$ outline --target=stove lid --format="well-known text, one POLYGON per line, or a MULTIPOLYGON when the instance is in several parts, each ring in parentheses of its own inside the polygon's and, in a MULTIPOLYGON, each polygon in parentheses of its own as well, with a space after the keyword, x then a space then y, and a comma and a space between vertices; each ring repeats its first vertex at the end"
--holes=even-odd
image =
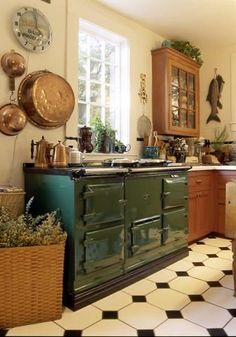
POLYGON ((116 158, 112 159, 108 159, 103 161, 103 166, 108 167, 137 167, 139 164, 139 160, 133 160, 126 158, 116 158))

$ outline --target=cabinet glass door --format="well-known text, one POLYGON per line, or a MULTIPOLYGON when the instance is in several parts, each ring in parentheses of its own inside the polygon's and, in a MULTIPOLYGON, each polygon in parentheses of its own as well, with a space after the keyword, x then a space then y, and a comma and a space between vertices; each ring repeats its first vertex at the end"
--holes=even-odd
POLYGON ((196 107, 195 100, 196 102, 195 85, 195 79, 194 75, 176 67, 172 65, 171 70, 171 118, 172 116, 171 122, 173 127, 190 128, 195 128, 196 122, 195 123, 196 115, 196 107))

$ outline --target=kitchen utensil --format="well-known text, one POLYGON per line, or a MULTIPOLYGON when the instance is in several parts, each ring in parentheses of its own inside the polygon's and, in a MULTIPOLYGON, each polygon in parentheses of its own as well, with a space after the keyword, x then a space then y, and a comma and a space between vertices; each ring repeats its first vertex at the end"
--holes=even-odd
POLYGON ((18 105, 11 103, 4 105, 0 107, 0 131, 5 134, 13 136, 18 134, 25 126, 27 122, 27 119, 25 113, 18 105))
POLYGON ((23 56, 13 50, 9 52, 4 54, 1 59, 1 65, 4 72, 6 73, 9 78, 9 90, 14 92, 15 88, 15 77, 17 77, 22 76, 25 71, 25 60, 23 56))
POLYGON ((58 168, 62 167, 66 167, 68 165, 66 149, 66 146, 61 143, 61 141, 58 141, 58 145, 57 143, 53 148, 53 152, 52 165, 54 167, 58 167, 58 168))
POLYGON ((153 131, 153 133, 154 141, 153 146, 158 146, 159 145, 159 141, 160 141, 158 137, 157 131, 153 131))
POLYGON ((35 143, 33 139, 31 142, 31 159, 35 158, 34 157, 34 146, 36 146, 36 150, 35 161, 34 166, 40 168, 47 168, 50 164, 50 150, 51 150, 53 145, 49 143, 45 139, 43 135, 41 139, 41 140, 35 143))
POLYGON ((152 126, 152 124, 150 120, 147 116, 144 115, 144 112, 141 117, 138 118, 137 127, 137 129, 139 137, 144 138, 145 136, 149 137, 151 132, 152 126))
POLYGON ((70 85, 63 77, 45 70, 46 71, 36 71, 31 73, 24 78, 19 85, 18 94, 19 105, 24 109, 30 121, 35 125, 39 127, 48 129, 52 128, 56 128, 65 124, 69 118, 74 108, 75 101, 74 94, 70 85))

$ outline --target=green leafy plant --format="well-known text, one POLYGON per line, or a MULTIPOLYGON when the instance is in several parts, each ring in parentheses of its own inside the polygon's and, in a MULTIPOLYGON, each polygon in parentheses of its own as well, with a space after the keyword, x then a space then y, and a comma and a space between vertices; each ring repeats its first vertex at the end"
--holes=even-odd
POLYGON ((25 213, 15 218, 12 217, 10 212, 4 207, 0 207, 0 248, 13 247, 33 246, 42 245, 49 245, 64 242, 67 236, 66 232, 63 231, 61 222, 58 216, 57 211, 53 211, 45 214, 34 217, 29 213, 31 205, 33 201, 33 196, 27 204, 25 213))
POLYGON ((227 131, 226 124, 223 129, 220 132, 220 129, 218 128, 215 129, 215 137, 213 141, 214 142, 211 142, 212 147, 216 150, 214 151, 221 151, 223 146, 224 146, 224 142, 225 142, 229 135, 227 131))
POLYGON ((110 138, 110 140, 114 147, 116 140, 116 130, 113 129, 110 123, 106 121, 104 124, 101 119, 102 118, 96 117, 90 123, 93 128, 94 133, 95 137, 94 151, 97 152, 103 152, 104 140, 106 136, 110 138))
POLYGON ((203 64, 203 59, 202 61, 201 53, 200 49, 195 46, 193 46, 189 41, 179 40, 181 41, 175 40, 164 40, 162 43, 162 47, 166 47, 173 48, 196 61, 197 63, 202 64, 203 64))

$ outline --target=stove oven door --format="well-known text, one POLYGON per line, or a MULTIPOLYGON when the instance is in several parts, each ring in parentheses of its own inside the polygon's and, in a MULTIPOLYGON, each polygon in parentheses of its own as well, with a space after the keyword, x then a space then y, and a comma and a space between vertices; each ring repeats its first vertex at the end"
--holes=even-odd
POLYGON ((162 229, 161 218, 160 216, 156 216, 151 218, 132 222, 131 233, 131 249, 132 255, 138 254, 152 250, 155 248, 159 247, 161 244, 161 239, 162 229))
POLYGON ((187 184, 187 179, 185 175, 183 176, 177 174, 175 175, 171 175, 168 177, 164 178, 162 184, 163 184, 162 207, 165 210, 178 207, 184 207, 186 203, 188 193, 187 184))
POLYGON ((109 267, 115 267, 116 264, 121 264, 123 261, 124 226, 119 224, 119 226, 111 227, 94 231, 89 231, 85 233, 85 239, 83 243, 84 249, 84 258, 83 267, 85 274, 97 271, 109 267))
POLYGON ((91 184, 91 183, 85 185, 85 189, 83 193, 84 205, 84 212, 83 217, 84 225, 93 226, 95 225, 116 222, 120 223, 124 218, 124 184, 121 180, 116 182, 100 183, 101 182, 91 184))

